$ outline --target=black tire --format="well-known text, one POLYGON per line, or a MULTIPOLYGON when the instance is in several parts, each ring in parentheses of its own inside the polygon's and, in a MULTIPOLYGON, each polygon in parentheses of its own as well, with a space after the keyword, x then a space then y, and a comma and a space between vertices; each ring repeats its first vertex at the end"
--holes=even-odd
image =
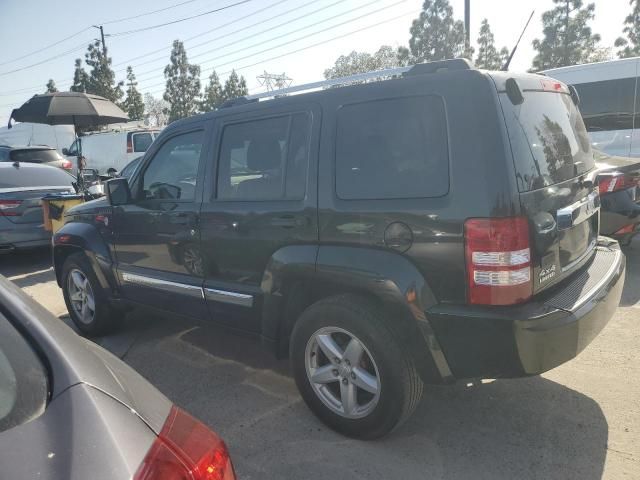
POLYGON ((62 287, 65 303, 71 319, 82 334, 90 337, 103 335, 115 329, 119 323, 118 321, 122 313, 111 307, 108 297, 105 295, 91 266, 88 260, 84 254, 79 252, 71 255, 65 260, 62 270, 62 287), (83 321, 73 305, 70 296, 70 275, 75 270, 80 271, 88 281, 94 300, 95 309, 91 321, 83 321))
POLYGON ((290 341, 291 365, 297 386, 305 402, 318 418, 331 428, 346 436, 369 440, 384 436, 403 423, 415 409, 422 397, 423 385, 411 356, 402 346, 391 328, 382 317, 373 303, 354 295, 340 295, 321 300, 306 309, 295 324, 290 341), (376 367, 379 381, 379 396, 371 411, 361 418, 347 418, 328 407, 320 397, 308 376, 306 360, 308 343, 314 345, 312 337, 323 328, 335 328, 343 330, 357 338, 371 357, 376 367))

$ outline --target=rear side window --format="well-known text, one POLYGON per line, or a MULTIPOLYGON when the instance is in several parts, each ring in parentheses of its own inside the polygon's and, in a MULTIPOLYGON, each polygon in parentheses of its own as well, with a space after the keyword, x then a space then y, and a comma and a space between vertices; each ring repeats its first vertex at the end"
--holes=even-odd
POLYGON ((41 150, 35 149, 27 149, 23 150, 15 150, 11 151, 10 156, 11 161, 34 163, 46 163, 60 160, 61 158, 57 151, 52 149, 45 149, 41 150))
POLYGON ((134 152, 145 152, 153 142, 153 138, 151 133, 138 133, 133 135, 133 148, 134 152))
POLYGON ((594 161, 588 136, 581 115, 568 94, 538 91, 525 91, 523 104, 513 105, 505 93, 500 93, 500 101, 504 112, 513 154, 519 192, 525 192, 541 188, 573 178, 594 168, 594 161))
POLYGON ((339 108, 337 114, 336 153, 336 194, 343 199, 391 199, 433 197, 445 195, 449 188, 447 133, 445 113, 442 98, 434 96, 389 99, 348 105, 339 108))
POLYGON ((62 170, 52 166, 41 166, 35 167, 21 166, 15 167, 13 165, 0 168, 0 188, 32 187, 51 186, 67 186, 71 187, 74 177, 62 170))
POLYGON ((292 114, 227 125, 223 129, 218 167, 217 198, 231 200, 257 200, 302 199, 306 191, 306 181, 308 164, 311 117, 306 111, 292 114))
POLYGON ((0 432, 4 431, 32 420, 43 413, 47 401, 48 387, 46 371, 36 355, 25 340, 0 313, 0 432))
POLYGON ((580 109, 588 132, 620 130, 633 128, 633 114, 636 83, 636 78, 624 78, 620 79, 578 84, 574 85, 580 96, 580 109))

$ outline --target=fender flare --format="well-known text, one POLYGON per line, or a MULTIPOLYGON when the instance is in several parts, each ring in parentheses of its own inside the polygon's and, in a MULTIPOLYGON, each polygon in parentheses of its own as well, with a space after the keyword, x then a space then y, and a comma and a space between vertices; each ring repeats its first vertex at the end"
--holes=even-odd
POLYGON ((380 249, 331 245, 324 246, 309 245, 285 247, 274 254, 265 272, 262 284, 264 299, 262 319, 262 330, 263 338, 274 340, 277 344, 286 319, 284 313, 286 295, 291 294, 290 287, 298 282, 307 282, 312 287, 311 297, 322 298, 322 291, 360 293, 364 295, 373 296, 383 304, 401 337, 401 341, 406 342, 412 352, 423 378, 429 383, 448 383, 454 380, 451 371, 425 312, 438 302, 431 289, 415 265, 398 253, 380 249))
POLYGON ((101 287, 109 292, 116 291, 117 283, 112 268, 113 262, 110 250, 106 242, 96 227, 87 223, 72 222, 64 224, 52 237, 53 253, 53 261, 58 285, 62 288, 62 267, 65 259, 72 251, 81 251, 86 255, 93 268, 101 287))

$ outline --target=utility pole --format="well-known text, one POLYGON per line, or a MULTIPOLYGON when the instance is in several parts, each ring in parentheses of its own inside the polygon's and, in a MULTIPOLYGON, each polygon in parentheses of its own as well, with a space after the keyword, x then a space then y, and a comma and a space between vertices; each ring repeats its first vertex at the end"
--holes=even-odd
POLYGON ((470 48, 470 28, 471 30, 470 21, 470 0, 465 0, 465 46, 467 50, 470 48))
POLYGON ((106 58, 107 53, 106 49, 105 38, 104 34, 103 27, 102 25, 99 26, 93 25, 93 27, 99 29, 100 31, 101 39, 103 54, 106 58))

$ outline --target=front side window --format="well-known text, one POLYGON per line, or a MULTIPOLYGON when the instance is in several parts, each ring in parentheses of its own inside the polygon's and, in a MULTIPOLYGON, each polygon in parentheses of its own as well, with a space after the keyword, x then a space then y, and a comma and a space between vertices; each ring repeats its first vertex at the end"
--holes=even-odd
POLYGON ((153 138, 151 133, 138 133, 133 135, 133 148, 134 152, 145 152, 153 142, 153 138))
POLYGON ((443 102, 440 97, 424 96, 380 100, 343 106, 337 112, 336 155, 336 193, 340 199, 391 199, 433 197, 445 195, 449 188, 447 133, 443 102))
POLYGON ((143 195, 144 199, 168 200, 194 200, 197 181, 197 174, 201 155, 203 136, 203 131, 198 131, 175 136, 164 143, 151 160, 143 176, 143 195))
POLYGON ((308 163, 310 124, 310 116, 307 112, 298 113, 228 125, 223 129, 218 168, 218 198, 228 200, 256 200, 301 199, 306 191, 306 178, 308 163))

